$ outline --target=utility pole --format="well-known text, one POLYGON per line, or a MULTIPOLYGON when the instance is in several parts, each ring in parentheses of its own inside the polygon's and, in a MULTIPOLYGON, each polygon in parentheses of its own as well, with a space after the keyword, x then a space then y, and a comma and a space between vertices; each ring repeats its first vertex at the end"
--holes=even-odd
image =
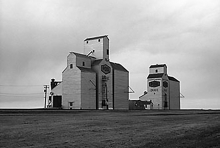
POLYGON ((49 87, 49 85, 44 85, 44 89, 45 97, 44 96, 45 99, 44 108, 46 108, 46 100, 47 94, 47 90, 49 87))

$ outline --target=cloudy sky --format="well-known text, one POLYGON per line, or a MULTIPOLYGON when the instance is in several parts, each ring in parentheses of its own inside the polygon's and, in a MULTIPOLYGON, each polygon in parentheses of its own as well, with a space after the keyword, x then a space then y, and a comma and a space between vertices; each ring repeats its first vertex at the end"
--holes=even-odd
POLYGON ((181 93, 186 97, 181 99, 181 108, 220 109, 220 21, 220 0, 125 0, 36 0, 0 0, 0 108, 28 108, 43 107, 44 103, 43 85, 49 84, 51 77, 61 81, 62 72, 66 66, 66 56, 72 51, 83 53, 83 40, 88 37, 103 35, 108 35, 110 42, 110 61, 121 63, 130 73, 130 87, 136 92, 130 95, 130 99, 137 99, 146 89, 146 78, 148 75, 150 65, 165 63, 168 67, 168 74, 180 80, 181 84, 181 93))

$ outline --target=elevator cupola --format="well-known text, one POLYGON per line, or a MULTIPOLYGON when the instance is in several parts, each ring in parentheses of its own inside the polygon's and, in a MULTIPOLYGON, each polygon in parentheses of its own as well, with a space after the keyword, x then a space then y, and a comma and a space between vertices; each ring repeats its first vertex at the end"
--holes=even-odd
POLYGON ((94 57, 97 59, 104 59, 108 61, 109 61, 109 40, 107 35, 103 35, 105 36, 100 36, 88 38, 87 37, 84 41, 84 54, 94 57))

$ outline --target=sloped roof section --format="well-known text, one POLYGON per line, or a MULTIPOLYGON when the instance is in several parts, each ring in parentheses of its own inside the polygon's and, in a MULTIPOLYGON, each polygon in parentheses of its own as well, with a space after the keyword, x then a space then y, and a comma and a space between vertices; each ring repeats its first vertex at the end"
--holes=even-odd
POLYGON ((168 76, 169 80, 178 82, 180 81, 175 78, 171 76, 168 76))
MULTIPOLYGON (((111 65, 114 70, 116 70, 128 72, 129 71, 120 64, 111 62, 110 63, 111 65)), ((98 59, 100 60, 95 60, 92 64, 92 66, 97 65, 99 65, 101 63, 102 59, 98 59)))
POLYGON ((107 37, 108 39, 108 35, 104 35, 102 36, 93 37, 87 38, 83 41, 85 41, 92 40, 102 38, 107 37))
POLYGON ((90 58, 90 57, 84 54, 82 54, 74 52, 69 52, 75 54, 77 56, 81 57, 90 58))
POLYGON ((165 67, 167 65, 165 64, 158 64, 154 65, 151 65, 150 68, 165 67))
POLYGON ((95 73, 95 71, 90 68, 77 67, 83 72, 88 72, 95 73))
POLYGON ((124 68, 121 64, 110 62, 110 63, 114 70, 116 70, 128 72, 128 70, 124 68))
POLYGON ((164 74, 165 73, 160 73, 156 74, 149 74, 147 78, 162 78, 164 74))
POLYGON ((101 63, 102 59, 98 59, 100 60, 95 60, 92 64, 92 66, 97 65, 101 63))

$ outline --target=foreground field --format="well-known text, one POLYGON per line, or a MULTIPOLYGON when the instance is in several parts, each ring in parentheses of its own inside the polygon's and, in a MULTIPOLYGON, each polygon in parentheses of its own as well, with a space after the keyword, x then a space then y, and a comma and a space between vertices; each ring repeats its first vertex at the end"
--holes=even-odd
POLYGON ((101 147, 117 147, 121 148, 134 147, 163 147, 167 148, 176 147, 200 147, 198 148, 220 147, 220 111, 140 111, 84 111, 64 110, 60 111, 52 110, 0 110, 0 147, 51 147, 101 147))

